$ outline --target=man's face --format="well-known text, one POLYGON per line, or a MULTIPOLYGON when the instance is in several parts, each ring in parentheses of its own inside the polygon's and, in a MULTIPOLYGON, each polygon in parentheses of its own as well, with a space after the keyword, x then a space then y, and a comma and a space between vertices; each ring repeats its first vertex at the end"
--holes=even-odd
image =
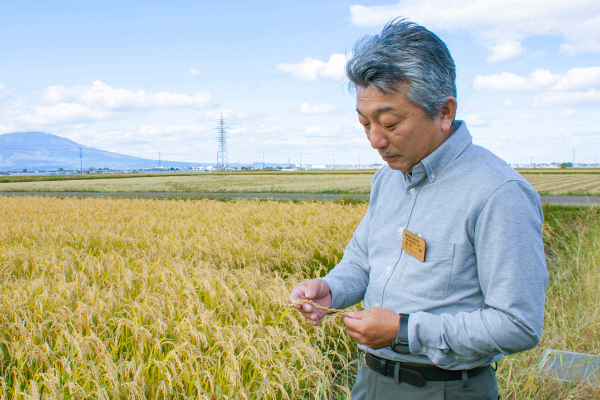
POLYGON ((410 102, 406 98, 406 89, 403 88, 393 93, 384 93, 373 87, 359 87, 357 91, 357 109, 359 121, 364 127, 368 139, 372 147, 376 149, 390 168, 408 173, 424 158, 432 152, 452 134, 451 128, 456 108, 456 101, 453 97, 449 97, 445 109, 433 120, 428 119, 421 107, 410 102))

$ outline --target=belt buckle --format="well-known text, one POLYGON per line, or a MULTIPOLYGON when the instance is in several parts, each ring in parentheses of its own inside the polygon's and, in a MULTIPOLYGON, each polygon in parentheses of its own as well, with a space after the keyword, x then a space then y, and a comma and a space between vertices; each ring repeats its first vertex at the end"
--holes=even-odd
POLYGON ((366 356, 368 353, 367 351, 363 351, 361 352, 364 365, 366 368, 370 369, 370 368, 366 363, 366 356))

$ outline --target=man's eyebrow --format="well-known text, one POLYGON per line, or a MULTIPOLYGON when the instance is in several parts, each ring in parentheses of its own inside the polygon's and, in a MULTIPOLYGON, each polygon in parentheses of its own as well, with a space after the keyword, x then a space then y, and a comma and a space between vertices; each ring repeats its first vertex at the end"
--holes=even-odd
MULTIPOLYGON (((383 107, 376 110, 375 110, 373 114, 376 116, 383 113, 391 111, 395 110, 394 109, 394 108, 389 106, 387 107, 383 107)), ((356 109, 357 113, 363 116, 364 116, 357 107, 356 109)))

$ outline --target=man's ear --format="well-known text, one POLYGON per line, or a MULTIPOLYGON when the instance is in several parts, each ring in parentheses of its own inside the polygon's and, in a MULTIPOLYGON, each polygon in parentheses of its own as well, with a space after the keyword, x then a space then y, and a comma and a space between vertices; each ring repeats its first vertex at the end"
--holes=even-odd
POLYGON ((451 131, 453 121, 454 121, 457 108, 457 101, 455 97, 449 96, 446 100, 444 105, 440 113, 440 123, 442 131, 447 132, 451 131))

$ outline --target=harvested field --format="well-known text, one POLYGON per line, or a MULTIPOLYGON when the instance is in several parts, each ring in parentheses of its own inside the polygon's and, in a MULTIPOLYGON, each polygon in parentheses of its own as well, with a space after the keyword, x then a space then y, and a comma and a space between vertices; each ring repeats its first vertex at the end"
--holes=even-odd
POLYGON ((565 195, 600 195, 600 174, 562 174, 558 173, 546 174, 531 174, 523 173, 522 175, 527 179, 540 194, 565 195))
MULTIPOLYGON (((257 192, 268 193, 345 193, 350 194, 369 193, 374 172, 358 172, 347 171, 330 173, 326 172, 298 172, 261 173, 193 174, 163 176, 159 175, 138 177, 130 176, 116 178, 92 176, 88 180, 78 176, 73 179, 47 180, 37 177, 35 181, 22 181, 21 177, 10 177, 13 181, 0 183, 0 192, 133 192, 197 192, 206 193, 210 192, 229 193, 257 192)), ((577 173, 555 172, 533 173, 521 171, 522 175, 529 181, 540 194, 553 195, 600 195, 600 174, 593 171, 577 173)))
POLYGON ((0 183, 0 191, 31 191, 42 192, 46 191, 57 192, 67 191, 74 192, 96 191, 105 192, 298 192, 321 193, 369 193, 373 173, 290 173, 282 172, 266 174, 205 174, 174 176, 132 177, 128 178, 51 181, 21 182, 8 182, 0 183))

